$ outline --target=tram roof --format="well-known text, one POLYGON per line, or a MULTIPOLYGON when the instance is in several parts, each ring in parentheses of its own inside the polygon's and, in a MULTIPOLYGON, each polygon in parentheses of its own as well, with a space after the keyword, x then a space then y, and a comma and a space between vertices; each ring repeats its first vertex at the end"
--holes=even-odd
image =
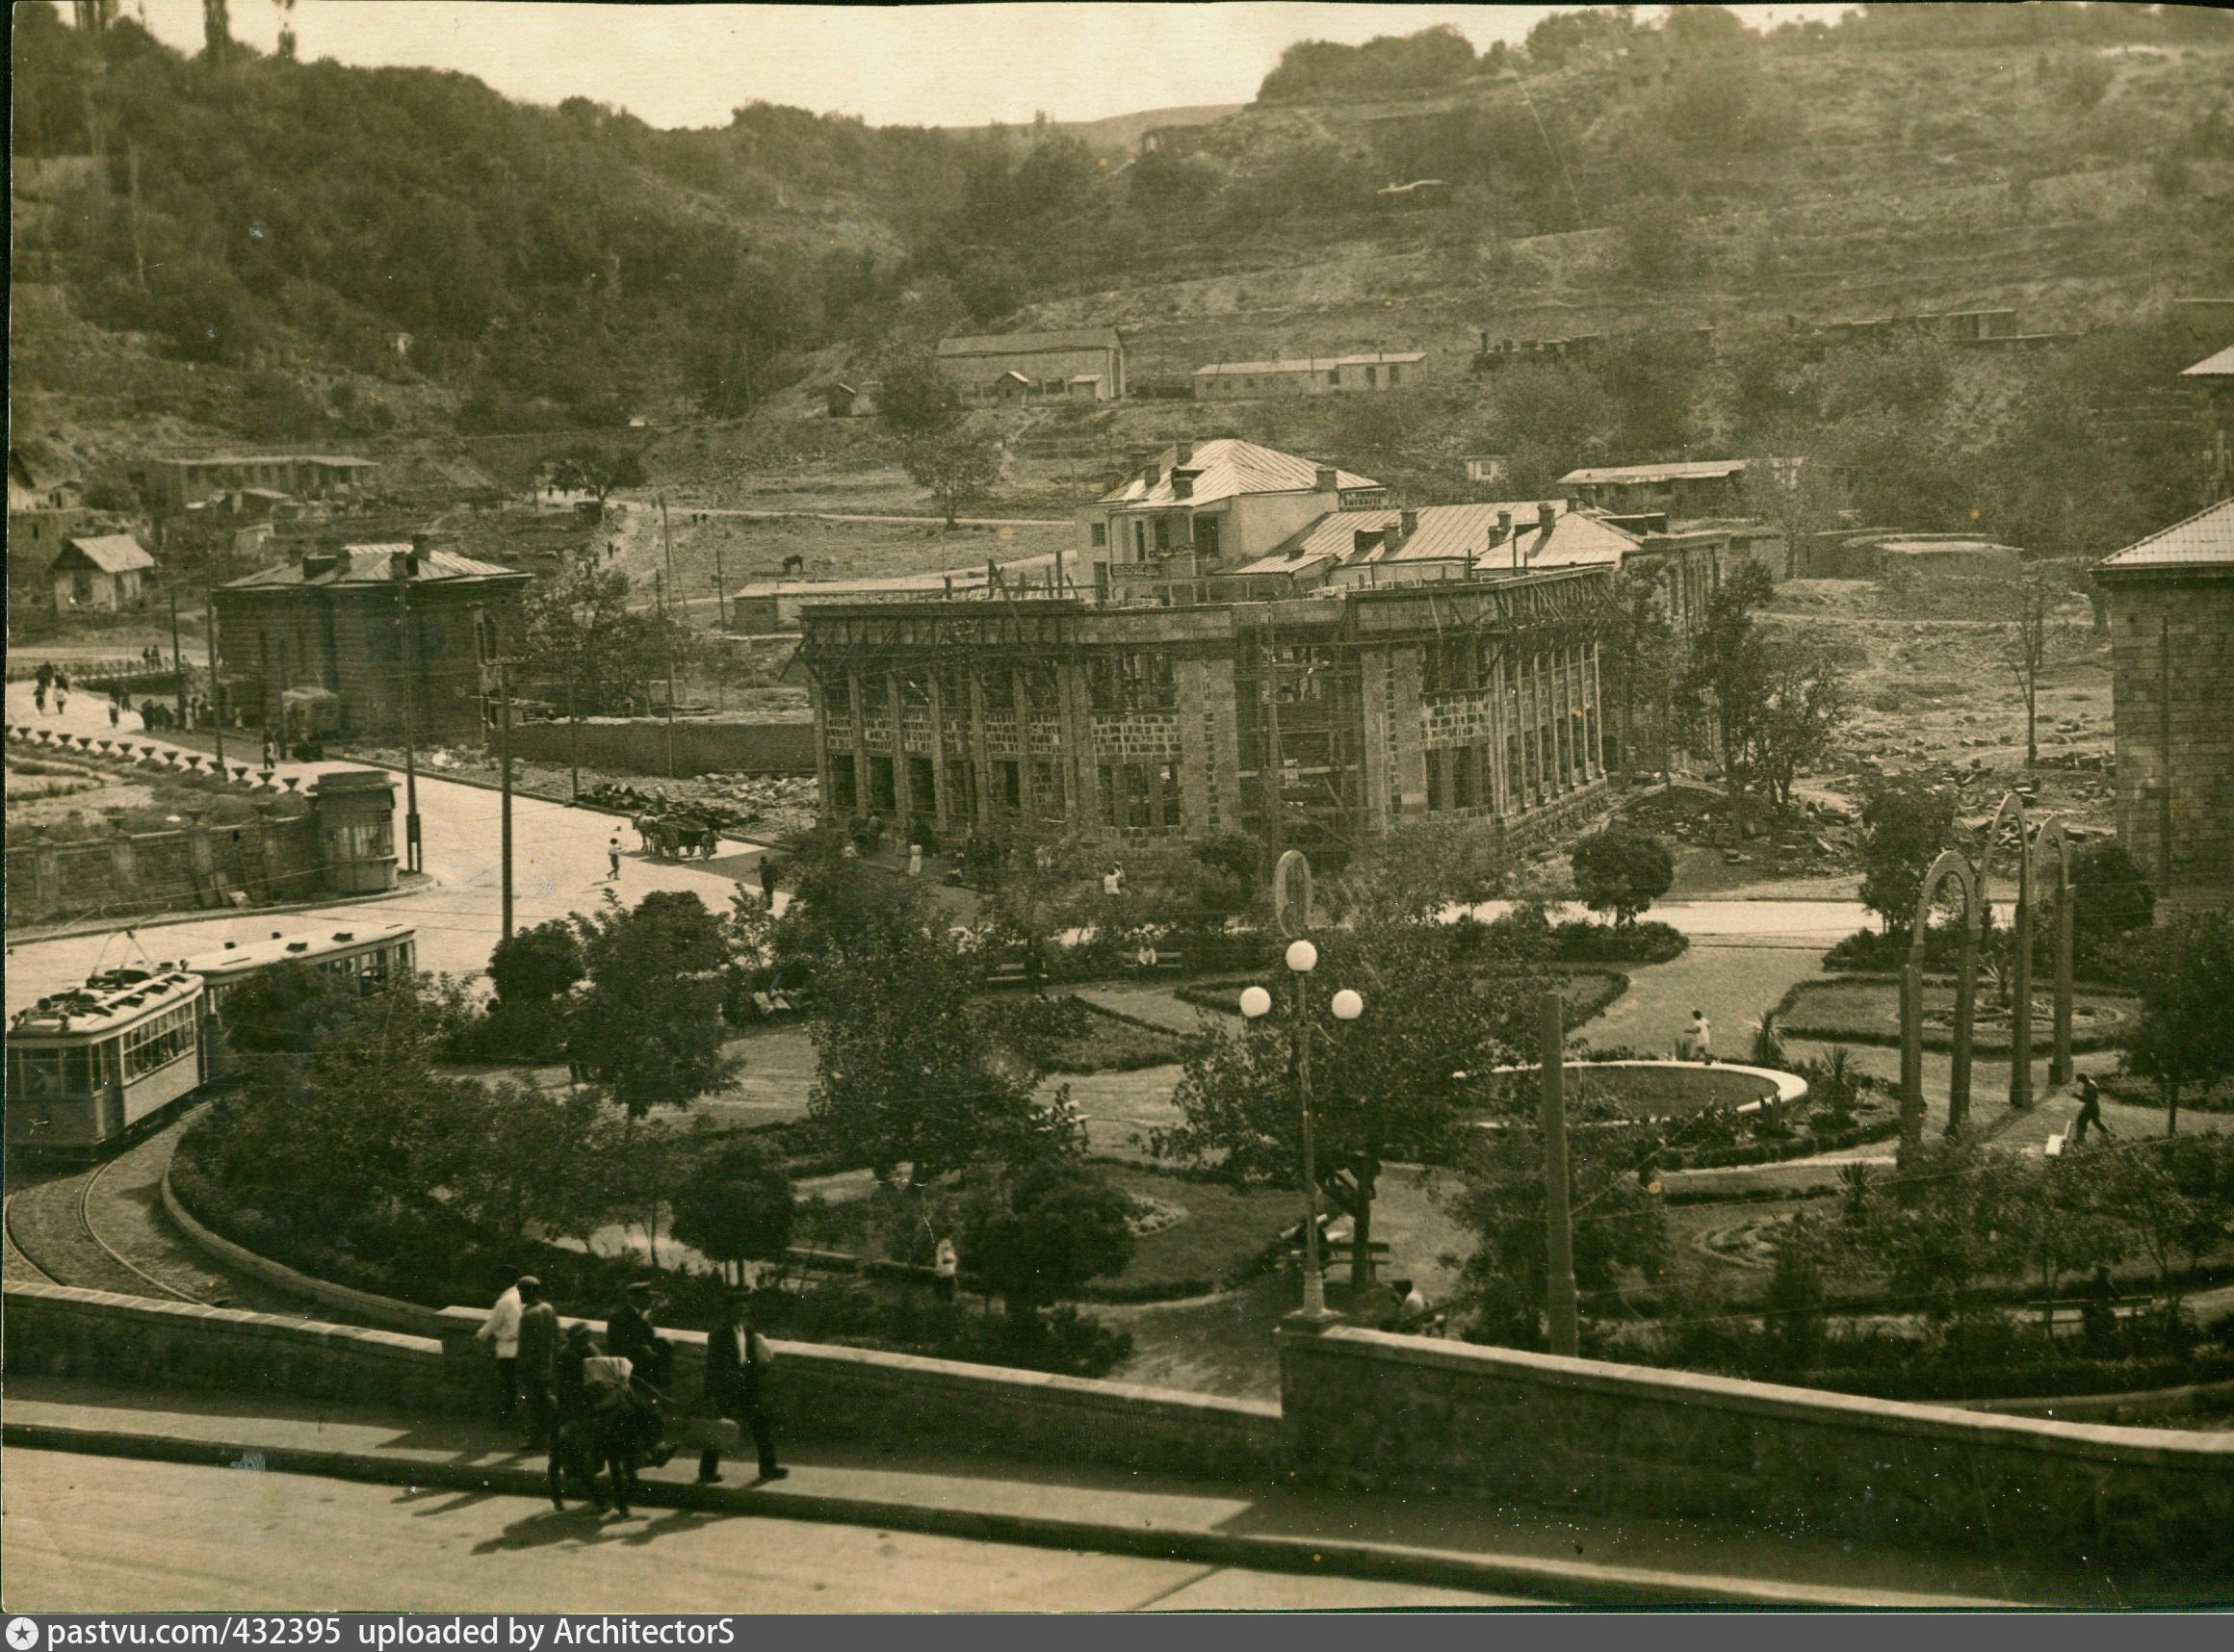
POLYGON ((267 940, 240 942, 227 942, 221 947, 194 954, 179 961, 176 967, 204 977, 223 977, 289 961, 313 961, 339 953, 354 953, 414 936, 414 926, 399 923, 353 924, 328 932, 288 934, 274 930, 267 940))
POLYGON ((190 1002, 201 993, 203 984, 196 974, 173 968, 161 967, 152 970, 125 969, 97 974, 83 986, 48 995, 17 1014, 10 1024, 9 1038, 106 1037, 160 1012, 190 1002))

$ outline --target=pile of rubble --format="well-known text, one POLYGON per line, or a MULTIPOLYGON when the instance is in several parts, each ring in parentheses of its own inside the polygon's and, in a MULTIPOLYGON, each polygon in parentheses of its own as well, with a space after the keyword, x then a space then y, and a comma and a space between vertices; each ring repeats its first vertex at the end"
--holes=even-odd
POLYGON ((611 780, 583 788, 582 802, 636 815, 685 816, 715 827, 726 836, 764 839, 788 838, 811 828, 817 820, 818 786, 812 778, 740 774, 712 774, 642 787, 611 780))

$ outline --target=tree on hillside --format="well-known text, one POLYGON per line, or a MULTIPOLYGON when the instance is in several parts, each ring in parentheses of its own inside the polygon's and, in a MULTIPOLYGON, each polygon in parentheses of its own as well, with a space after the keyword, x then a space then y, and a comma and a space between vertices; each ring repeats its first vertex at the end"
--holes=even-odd
POLYGON ((1028 1319, 1041 1307, 1075 1297, 1087 1281, 1123 1273, 1134 1251, 1130 1200, 1089 1167, 1066 1160, 1048 1160, 997 1178, 973 1192, 963 1204, 959 1252, 974 1277, 1001 1296, 1010 1316, 1028 1319))
POLYGON ((879 368, 879 385, 875 399, 877 418, 884 427, 904 437, 921 437, 946 430, 960 417, 960 394, 954 383, 940 368, 935 357, 926 350, 889 357, 879 368))
POLYGON ((1887 935, 1907 935, 1911 928, 1923 879, 1935 857, 1952 843, 1958 798, 1952 788, 1935 787, 1921 776, 1911 775, 1879 783, 1868 791, 1860 811, 1862 834, 1859 855, 1863 874, 1859 891, 1860 902, 1879 916, 1887 935))
POLYGON ((1831 756, 1834 733, 1852 712, 1843 671, 1832 649, 1820 637, 1802 636, 1783 639, 1776 644, 1767 677, 1767 694, 1753 717, 1749 737, 1748 772, 1764 783, 1778 807, 1790 808, 1794 782, 1801 771, 1818 766, 1831 756))
POLYGON ((903 447, 902 463, 911 479, 930 493, 943 511, 947 528, 955 528, 961 508, 989 496, 1001 475, 1001 450, 996 438, 964 427, 910 438, 903 447))
POLYGON ((1610 716, 1619 747, 1618 766, 1630 773, 1666 766, 1674 715, 1673 699, 1677 649, 1665 597, 1665 571, 1655 566, 1624 566, 1617 573, 1608 597, 1595 614, 1604 711, 1610 716), (1649 752, 1644 736, 1649 729, 1656 736, 1649 752))
POLYGON ((1829 647, 1817 640, 1789 637, 1770 641, 1753 617, 1773 597, 1773 581, 1761 566, 1748 561, 1708 597, 1703 622, 1693 639, 1685 684, 1688 695, 1703 710, 1716 727, 1732 803, 1741 802, 1752 785, 1764 782, 1774 802, 1786 806, 1796 772, 1826 755, 1831 733, 1849 712, 1841 670, 1829 647))
POLYGON ((1804 555, 1816 536, 1835 527, 1844 493, 1835 468, 1824 459, 1819 432, 1806 422, 1786 415, 1770 421, 1748 462, 1742 489, 1744 513, 1776 526, 1784 544, 1784 578, 1800 578, 1804 555))
POLYGON ((670 1195, 672 1235, 727 1267, 734 1276, 745 1260, 780 1260, 791 1242, 793 1224, 793 1195, 781 1154, 758 1140, 745 1136, 734 1140, 714 1156, 700 1161, 694 1174, 670 1195))
POLYGON ((2029 770, 2038 766, 2037 718, 2039 684, 2063 627, 2059 612, 2062 590, 2036 568, 2019 581, 2009 597, 2012 617, 2002 628, 1998 642, 2001 658, 2016 684, 2024 703, 2026 729, 2026 765, 2029 770))
POLYGON ((681 1106, 725 1080, 734 1066, 721 1055, 728 1029, 721 1016, 728 953, 723 926, 693 892, 654 891, 630 910, 610 893, 602 910, 574 917, 587 977, 569 1017, 568 1057, 637 1119, 656 1106, 681 1106))
POLYGON ((1578 840, 1570 857, 1576 892, 1593 912, 1612 912, 1618 924, 1628 925, 1651 906, 1653 898, 1665 893, 1673 882, 1673 859, 1665 843, 1649 833, 1613 826, 1578 840))
MULTIPOLYGON (((1532 963, 1513 932, 1491 943, 1484 929, 1419 922, 1379 924, 1325 934, 1319 967, 1304 980, 1305 1021, 1310 1047, 1316 1168, 1325 1200, 1355 1223, 1354 1282, 1370 1283, 1372 1215, 1382 1168, 1392 1158, 1412 1162, 1445 1146, 1468 1093, 1461 1073, 1506 1058, 1496 1033, 1532 963), (1350 1023, 1333 1018, 1330 996, 1344 987, 1364 994, 1365 1013, 1350 1023)), ((1181 1123, 1150 1136, 1156 1156, 1214 1167, 1246 1181, 1291 1185, 1300 1177, 1301 1125, 1293 1070, 1292 1011, 1284 1006, 1234 1030, 1207 1026, 1172 1097, 1181 1123)), ((1295 991, 1290 981, 1273 981, 1276 994, 1295 991)))
POLYGON ((610 494, 618 488, 645 485, 649 478, 643 464, 644 447, 584 439, 545 457, 539 471, 548 485, 568 492, 587 492, 593 496, 602 516, 610 494))
POLYGON ((2177 1133, 2179 1105, 2184 1090, 2208 1086, 2234 1073, 2234 1020, 2225 1013, 2234 1000, 2234 912, 2186 914, 2154 927, 2142 948, 2137 984, 2142 1011, 2124 1039, 2124 1071, 2153 1080, 2167 1104, 2167 1135, 2177 1133))
POLYGON ((581 565, 537 581, 528 591, 523 607, 523 648, 526 679, 545 689, 557 704, 576 714, 619 714, 633 698, 638 711, 649 706, 647 684, 665 671, 669 658, 684 666, 697 656, 696 634, 679 618, 648 607, 633 607, 631 581, 617 569, 581 565))

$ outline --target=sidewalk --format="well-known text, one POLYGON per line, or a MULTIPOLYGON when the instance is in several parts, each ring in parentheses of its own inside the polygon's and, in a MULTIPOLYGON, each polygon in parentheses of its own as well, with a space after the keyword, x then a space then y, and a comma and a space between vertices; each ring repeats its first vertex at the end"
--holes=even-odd
MULTIPOLYGON (((749 1465, 731 1462, 723 1485, 696 1487, 689 1455, 646 1474, 640 1504, 907 1531, 1032 1546, 1517 1593, 1550 1604, 1928 1607, 2142 1604, 2157 1595, 2133 1579, 2075 1578, 2065 1568, 2013 1568, 1967 1557, 1867 1548, 1829 1538, 1737 1531, 1676 1520, 1540 1513, 1454 1499, 1351 1494, 971 1458, 892 1458, 827 1446, 791 1454, 788 1480, 751 1485, 749 1465)), ((9 1447, 255 1468, 275 1474, 541 1497, 544 1462, 472 1424, 218 1393, 153 1393, 36 1378, 10 1383, 4 1439, 9 1447)))

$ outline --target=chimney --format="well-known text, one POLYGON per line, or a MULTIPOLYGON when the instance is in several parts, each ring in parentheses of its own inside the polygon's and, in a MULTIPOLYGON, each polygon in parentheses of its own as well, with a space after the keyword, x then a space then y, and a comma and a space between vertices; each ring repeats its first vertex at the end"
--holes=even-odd
POLYGON ((431 546, 430 536, 423 533, 412 535, 409 551, 403 559, 403 578, 412 579, 417 577, 424 559, 430 554, 431 546))
POLYGON ((1153 490, 1158 481, 1160 473, 1157 463, 1152 461, 1142 469, 1142 480, 1147 488, 1153 490))
POLYGON ((1338 473, 1336 467, 1322 465, 1316 467, 1315 491, 1322 493, 1338 493, 1338 473))
POLYGON ((1501 543, 1511 537, 1513 530, 1513 518, 1510 510, 1499 510, 1497 514, 1495 538, 1492 543, 1501 543))
POLYGON ((1177 444, 1175 452, 1175 466, 1185 466, 1191 463, 1195 447, 1191 441, 1182 441, 1177 444))
POLYGON ((1542 533, 1547 538, 1553 530, 1557 512, 1557 506, 1550 502, 1540 502, 1538 526, 1542 533))
POLYGON ((1409 541, 1416 531, 1418 524, 1418 513, 1416 509, 1406 508, 1400 511, 1399 520, 1399 543, 1409 541))
POLYGON ((1195 472, 1175 469, 1171 476, 1174 497, 1182 500, 1191 498, 1193 482, 1195 478, 1195 472))

